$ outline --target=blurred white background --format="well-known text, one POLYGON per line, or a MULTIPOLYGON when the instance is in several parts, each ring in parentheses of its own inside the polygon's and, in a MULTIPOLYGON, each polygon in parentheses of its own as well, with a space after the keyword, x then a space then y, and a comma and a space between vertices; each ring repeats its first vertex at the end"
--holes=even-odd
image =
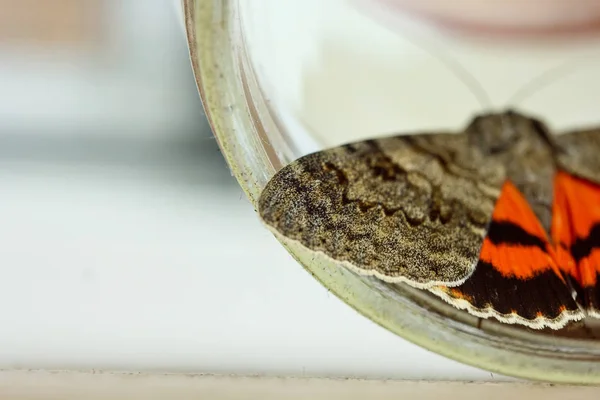
POLYGON ((177 3, 157 0, 68 1, 0 0, 0 196, 0 368, 63 368, 325 375, 415 378, 490 379, 490 374, 452 362, 407 343, 362 317, 325 290, 293 260, 260 223, 224 163, 204 117, 190 66, 177 3))
POLYGON ((186 50, 176 12, 171 2, 160 1, 112 0, 55 0, 44 2, 33 0, 1 0, 0 35, 0 129, 5 132, 8 128, 18 130, 19 135, 71 137, 102 137, 113 136, 161 140, 172 135, 181 137, 198 128, 202 120, 198 113, 199 107, 184 55, 186 50))

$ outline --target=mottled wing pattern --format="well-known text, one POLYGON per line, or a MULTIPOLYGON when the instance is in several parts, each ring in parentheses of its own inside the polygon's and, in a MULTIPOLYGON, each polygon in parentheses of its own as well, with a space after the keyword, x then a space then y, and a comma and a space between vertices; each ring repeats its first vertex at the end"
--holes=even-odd
POLYGON ((553 143, 556 148, 556 156, 559 167, 567 172, 595 183, 600 184, 600 129, 589 129, 585 130, 575 131, 553 136, 553 143))
POLYGON ((335 261, 361 274, 372 275, 389 282, 405 282, 419 288, 425 288, 441 284, 451 286, 460 284, 473 273, 505 176, 504 166, 488 158, 468 143, 466 135, 456 134, 409 135, 355 143, 304 156, 279 171, 268 183, 259 200, 259 213, 265 224, 277 234, 300 243, 308 249, 322 252, 335 261))
POLYGON ((540 121, 510 111, 476 117, 462 134, 440 134, 401 136, 355 143, 305 156, 279 171, 264 189, 259 202, 259 211, 263 220, 276 234, 299 242, 310 250, 321 252, 340 264, 364 275, 373 275, 388 282, 403 282, 428 290, 457 307, 484 318, 493 317, 503 322, 520 324, 533 328, 560 328, 587 315, 600 317, 600 130, 581 131, 555 136, 540 121))

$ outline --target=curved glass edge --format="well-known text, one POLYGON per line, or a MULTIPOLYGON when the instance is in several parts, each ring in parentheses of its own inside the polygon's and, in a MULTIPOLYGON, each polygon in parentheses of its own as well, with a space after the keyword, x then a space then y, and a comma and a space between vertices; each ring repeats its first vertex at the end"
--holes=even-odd
POLYGON ((261 189, 275 172, 277 167, 270 159, 246 104, 245 91, 241 84, 242 78, 239 61, 232 51, 232 42, 229 30, 229 21, 236 18, 235 11, 231 6, 229 1, 206 1, 184 0, 185 22, 191 61, 199 91, 206 115, 229 167, 253 205, 257 204, 261 189))
MULTIPOLYGON (((600 347, 595 344, 587 344, 562 338, 554 339, 545 335, 536 335, 491 323, 488 331, 477 329, 477 319, 440 302, 432 306, 423 292, 397 285, 393 293, 379 287, 381 283, 357 275, 309 251, 297 244, 278 236, 279 241, 306 270, 338 297, 363 315, 396 334, 420 346, 460 362, 510 376, 559 383, 600 384, 600 347)), ((184 0, 185 21, 191 60, 198 87, 207 116, 231 171, 255 207, 262 189, 274 173, 285 164, 285 157, 267 141, 258 110, 248 101, 251 84, 243 74, 237 38, 239 17, 236 13, 235 0, 184 0)))

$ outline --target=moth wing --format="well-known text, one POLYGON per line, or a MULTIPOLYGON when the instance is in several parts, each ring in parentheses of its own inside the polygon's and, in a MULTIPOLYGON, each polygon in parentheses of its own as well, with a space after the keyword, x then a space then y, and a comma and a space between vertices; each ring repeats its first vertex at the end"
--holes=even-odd
POLYGON ((555 181, 555 199, 554 203, 552 233, 554 241, 557 245, 562 267, 577 295, 576 299, 589 315, 600 318, 600 185, 585 179, 580 178, 562 171, 557 174, 555 181))
POLYGON ((600 129, 583 130, 575 131, 553 136, 552 140, 557 152, 557 160, 559 168, 576 176, 586 179, 595 183, 600 184, 600 129))
POLYGON ((298 242, 310 250, 323 253, 334 261, 360 274, 373 275, 387 282, 404 282, 421 289, 441 284, 452 286, 465 281, 474 271, 488 226, 505 177, 505 167, 485 157, 473 146, 469 146, 466 135, 446 133, 392 137, 355 143, 307 155, 291 163, 276 173, 266 186, 259 199, 259 213, 264 223, 276 234, 298 242))
POLYGON ((558 164, 562 172, 558 174, 555 183, 554 221, 563 221, 562 225, 553 222, 553 235, 557 236, 557 240, 572 256, 572 266, 565 265, 577 295, 578 300, 590 315, 600 317, 600 129, 588 129, 566 133, 555 137, 558 164))
POLYGON ((559 329, 571 321, 583 319, 583 314, 572 296, 571 291, 556 261, 556 257, 545 232, 536 216, 523 196, 511 182, 507 180, 497 203, 488 234, 484 241, 476 270, 464 283, 456 287, 432 287, 430 291, 458 308, 466 310, 473 315, 485 318, 492 317, 502 322, 523 325, 536 329, 548 328, 559 329))

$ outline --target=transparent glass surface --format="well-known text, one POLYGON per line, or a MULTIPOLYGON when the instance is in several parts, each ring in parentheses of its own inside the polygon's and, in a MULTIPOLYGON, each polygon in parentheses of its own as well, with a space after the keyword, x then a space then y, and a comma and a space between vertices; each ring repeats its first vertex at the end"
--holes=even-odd
MULTIPOLYGON (((205 110, 227 162, 249 199, 256 205, 261 190, 277 170, 305 153, 354 140, 402 132, 461 129, 476 113, 510 107, 542 118, 553 129, 558 130, 600 123, 595 105, 600 99, 600 80, 593 80, 600 53, 597 39, 557 40, 545 43, 520 41, 512 43, 448 35, 372 11, 360 12, 360 5, 349 5, 340 0, 294 2, 286 7, 278 7, 275 1, 184 0, 185 19, 192 62, 205 110)), ((557 382, 600 383, 600 332, 595 321, 587 321, 559 331, 537 331, 480 319, 454 308, 428 293, 400 284, 391 284, 352 273, 289 242, 281 241, 291 254, 320 282, 357 311, 396 334, 427 349, 459 361, 507 375, 557 382)))

